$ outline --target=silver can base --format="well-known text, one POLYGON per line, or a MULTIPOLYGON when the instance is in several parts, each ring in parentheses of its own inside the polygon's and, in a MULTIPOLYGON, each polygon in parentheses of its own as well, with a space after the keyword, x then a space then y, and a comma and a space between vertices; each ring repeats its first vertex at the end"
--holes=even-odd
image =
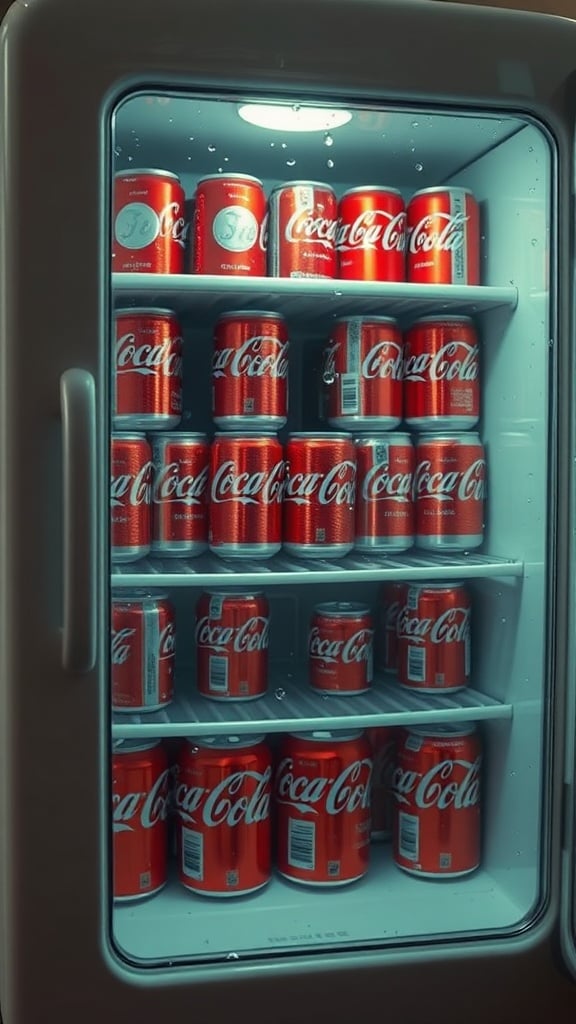
POLYGON ((369 431, 386 432, 391 431, 398 427, 402 421, 400 417, 380 417, 376 416, 364 417, 360 415, 354 416, 329 418, 327 421, 331 426, 349 431, 358 431, 362 433, 369 431))
POLYGON ((326 689, 315 686, 311 686, 311 692, 318 693, 323 696, 344 697, 351 697, 371 691, 372 684, 368 684, 367 686, 350 691, 337 690, 325 688, 326 689))
POLYGON ((222 417, 214 418, 214 422, 217 427, 224 431, 229 431, 255 433, 274 431, 275 432, 279 430, 287 424, 287 417, 282 417, 264 416, 260 417, 247 415, 248 416, 226 417, 222 417))
POLYGON ((318 888, 324 888, 329 889, 352 884, 365 877, 367 871, 350 879, 321 882, 311 880, 307 880, 294 877, 285 872, 279 871, 279 875, 296 884, 301 885, 318 888))
POLYGON ((401 552, 406 551, 414 546, 414 537, 360 537, 355 540, 354 549, 361 552, 366 551, 372 553, 401 552))
POLYGON ((267 559, 278 553, 281 549, 281 543, 268 545, 264 544, 225 544, 216 546, 210 545, 210 551, 218 556, 223 558, 244 559, 267 559))
POLYGON ((467 688, 468 684, 464 683, 457 686, 449 687, 440 686, 438 687, 423 687, 402 682, 399 683, 402 688, 414 693, 420 693, 426 696, 452 694, 463 690, 467 688))
POLYGON ((153 431, 172 430, 178 427, 181 421, 181 414, 169 416, 138 414, 113 416, 113 429, 119 431, 153 431))
POLYGON ((198 690, 200 696, 206 699, 222 703, 250 702, 266 696, 267 691, 253 695, 241 696, 215 695, 198 690))
POLYGON ((284 543, 283 547, 286 553, 299 558, 323 559, 340 558, 348 554, 353 548, 353 544, 331 545, 324 544, 312 545, 302 545, 290 543, 284 543))
POLYGON ((430 417, 421 417, 405 418, 404 422, 407 426, 420 432, 449 431, 458 431, 467 430, 476 426, 479 421, 479 417, 469 416, 452 416, 447 417, 437 416, 430 417))
POLYGON ((226 899, 245 896, 260 890, 269 884, 269 879, 257 886, 249 889, 239 890, 224 892, 208 891, 196 888, 183 882, 180 878, 180 883, 184 889, 198 895, 210 898, 226 899))
POLYGON ((113 547, 111 551, 111 558, 113 563, 125 563, 138 561, 150 554, 150 546, 140 546, 116 548, 113 547))
POLYGON ((451 536, 445 536, 417 535, 415 542, 416 547, 423 550, 465 552, 476 548, 482 545, 484 539, 483 535, 451 536))
POLYGON ((463 877, 472 873, 478 869, 479 864, 463 871, 457 872, 444 871, 440 872, 423 872, 416 869, 406 867, 395 860, 395 866, 406 873, 414 877, 419 877, 423 879, 436 880, 450 880, 456 878, 463 877))
POLYGON ((192 544, 185 542, 175 542, 167 544, 153 542, 151 548, 151 555, 158 557, 192 558, 200 556, 208 550, 208 542, 201 544, 196 543, 192 544))

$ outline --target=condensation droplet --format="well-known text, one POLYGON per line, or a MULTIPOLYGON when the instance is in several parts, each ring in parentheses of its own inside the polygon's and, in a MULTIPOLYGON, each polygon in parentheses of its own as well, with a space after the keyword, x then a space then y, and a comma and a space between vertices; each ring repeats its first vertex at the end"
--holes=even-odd
POLYGON ((333 384, 335 380, 335 373, 328 371, 324 371, 322 378, 324 384, 329 385, 333 384))
POLYGON ((534 151, 534 147, 533 146, 529 146, 528 149, 529 152, 533 152, 534 151))
POLYGON ((283 700, 286 696, 286 692, 282 687, 278 687, 275 691, 275 698, 278 700, 283 700))
POLYGON ((295 166, 296 162, 296 160, 295 159, 291 159, 286 161, 287 166, 291 167, 295 166))
POLYGON ((333 168, 334 166, 334 162, 332 159, 328 159, 326 163, 326 166, 329 168, 333 168))
POLYGON ((531 240, 531 244, 534 248, 538 243, 536 238, 532 238, 531 240))
POLYGON ((218 172, 221 173, 223 172, 223 167, 221 166, 219 167, 218 168, 218 172))
POLYGON ((282 149, 286 149, 287 147, 287 143, 284 142, 280 144, 282 149))
POLYGON ((293 104, 292 107, 293 112, 297 113, 301 108, 302 107, 298 104, 293 104))
POLYGON ((192 136, 190 136, 189 139, 189 141, 194 141, 194 137, 192 136))
POLYGON ((227 955, 226 959, 230 961, 235 961, 239 960, 239 954, 234 952, 232 952, 227 955))
POLYGON ((415 151, 416 146, 415 148, 415 146, 411 146, 410 148, 412 153, 416 152, 415 151))
POLYGON ((208 148, 208 151, 212 153, 216 151, 216 146, 213 144, 209 144, 207 148, 208 148))
POLYGON ((133 160, 133 156, 129 156, 128 159, 129 162, 132 162, 133 160))
POLYGON ((172 118, 170 118, 169 120, 169 124, 170 123, 172 124, 174 119, 172 118))
POLYGON ((329 147, 333 145, 333 138, 329 132, 324 133, 324 145, 329 147))
POLYGON ((187 161, 191 161, 192 160, 192 156, 190 155, 189 154, 187 158, 189 160, 187 161))
POLYGON ((274 148, 275 146, 275 142, 270 142, 270 148, 274 148))
POLYGON ((501 620, 501 621, 504 625, 507 621, 507 619, 506 617, 502 617, 501 620))
POLYGON ((415 170, 418 172, 422 172, 423 170, 423 165, 420 163, 416 163, 415 166, 415 170))
POLYGON ((225 156, 224 158, 224 162, 229 162, 229 157, 225 156))
POLYGON ((122 152, 122 147, 118 146, 116 146, 114 150, 114 153, 116 157, 120 156, 122 152))

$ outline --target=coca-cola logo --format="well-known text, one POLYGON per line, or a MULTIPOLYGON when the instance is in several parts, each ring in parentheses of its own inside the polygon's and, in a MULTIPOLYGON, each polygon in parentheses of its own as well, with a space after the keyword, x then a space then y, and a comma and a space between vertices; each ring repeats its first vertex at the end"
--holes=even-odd
POLYGON ((276 802, 296 808, 302 814, 319 815, 317 804, 323 803, 328 814, 334 816, 343 813, 351 813, 360 808, 365 809, 370 807, 370 790, 372 771, 372 760, 366 758, 354 761, 343 768, 335 779, 312 777, 305 775, 295 775, 293 771, 293 759, 288 757, 283 759, 279 765, 276 777, 276 802))
POLYGON ((371 502, 387 500, 391 500, 400 503, 410 503, 412 499, 413 481, 413 476, 412 472, 404 473, 391 473, 389 464, 376 464, 369 469, 364 478, 362 485, 362 500, 371 502))
POLYGON ((361 374, 364 379, 372 379, 377 378, 382 379, 389 378, 400 381, 403 379, 404 373, 403 345, 388 339, 380 341, 374 345, 364 358, 361 365, 361 374))
POLYGON ((228 373, 235 377, 260 377, 267 376, 274 379, 278 378, 283 379, 287 377, 288 369, 288 353, 289 343, 270 335, 257 335, 246 339, 238 349, 222 348, 215 350, 213 357, 212 370, 214 378, 225 377, 228 373))
POLYGON ((144 202, 133 202, 125 205, 118 213, 115 219, 114 230, 116 241, 125 248, 132 250, 142 249, 153 243, 158 237, 169 237, 182 248, 185 246, 186 224, 185 219, 180 215, 180 204, 176 202, 169 203, 157 214, 153 208, 144 202))
POLYGON ((159 373, 164 376, 181 378, 182 374, 181 338, 177 337, 164 340, 159 344, 136 344, 136 335, 130 332, 120 336, 116 341, 116 369, 117 375, 134 374, 154 376, 159 373))
POLYGON ((139 827, 146 829, 151 828, 159 822, 166 820, 168 806, 169 784, 169 768, 161 772, 148 792, 134 792, 121 795, 113 792, 112 802, 113 810, 113 832, 134 831, 139 827))
POLYGON ((215 652, 224 653, 231 651, 239 653, 267 650, 269 641, 269 618, 264 616, 252 616, 239 626, 226 626, 211 620, 208 615, 199 619, 196 626, 196 642, 198 647, 207 648, 215 652))
POLYGON ((309 209, 297 209, 291 215, 285 227, 285 238, 288 243, 296 243, 304 241, 308 244, 316 244, 328 249, 333 249, 335 241, 338 221, 332 218, 326 218, 309 209))
POLYGON ((132 628, 124 628, 120 630, 112 631, 111 658, 112 665, 122 665, 126 663, 130 657, 132 652, 133 640, 136 630, 132 628))
POLYGON ((434 765, 425 773, 406 770, 399 766, 394 771, 392 782, 392 791, 397 802, 404 805, 412 804, 422 809, 437 807, 440 811, 452 806, 456 811, 478 805, 480 797, 480 776, 481 758, 479 757, 473 762, 463 759, 446 759, 434 765))
POLYGON ((350 664, 370 661, 373 641, 373 630, 364 628, 357 631, 346 640, 326 638, 319 627, 313 626, 309 632, 308 649, 310 658, 317 659, 330 663, 350 664))
POLYGON ((397 633, 399 637, 407 638, 414 642, 423 642, 426 638, 435 644, 465 643, 470 637, 470 608, 457 606, 448 609, 435 619, 420 617, 412 612, 406 604, 400 611, 397 621, 397 633))
POLYGON ((206 464, 196 476, 181 472, 181 467, 176 461, 167 464, 156 474, 153 491, 153 501, 157 504, 181 503, 189 506, 206 504, 208 487, 209 469, 206 464))
POLYGON ((355 462, 345 460, 336 464, 326 474, 316 473, 296 473, 289 475, 285 490, 285 501, 290 501, 296 504, 307 505, 311 503, 311 499, 316 496, 319 504, 324 505, 332 504, 353 506, 355 501, 356 467, 355 462))
POLYGON ((242 823, 246 825, 257 824, 269 818, 272 768, 268 766, 262 773, 250 770, 233 772, 225 777, 211 790, 204 787, 189 786, 179 780, 179 772, 174 792, 174 801, 178 814, 183 821, 199 824, 201 822, 208 827, 215 827, 223 825, 234 827, 242 823))
POLYGON ((152 461, 147 461, 141 468, 137 474, 122 474, 112 477, 111 484, 111 505, 114 507, 128 504, 135 507, 143 504, 149 506, 151 497, 153 466, 152 461), (126 497, 127 502, 123 501, 126 497))
POLYGON ((404 366, 404 379, 409 381, 418 382, 429 380, 436 381, 440 380, 469 382, 474 381, 478 378, 479 370, 479 350, 477 345, 454 339, 444 345, 433 355, 429 353, 422 353, 415 355, 411 355, 409 346, 406 346, 404 366))
POLYGON ((213 476, 211 490, 212 503, 237 502, 244 504, 266 504, 281 503, 283 495, 285 467, 284 460, 280 461, 268 470, 251 473, 247 472, 238 472, 238 468, 232 460, 226 460, 219 466, 213 476))
POLYGON ((163 629, 160 634, 159 641, 159 654, 160 660, 169 660, 175 657, 175 649, 176 635, 174 625, 171 621, 163 629))
POLYGON ((399 601, 395 601, 385 607, 383 613, 383 625, 386 630, 397 632, 396 631, 397 622, 401 606, 399 601))
POLYGON ((414 498, 423 497, 430 498, 439 502, 452 501, 456 499, 460 501, 483 501, 486 493, 485 476, 485 461, 482 457, 473 461, 465 471, 455 470, 444 472, 437 471, 432 472, 432 465, 430 460, 422 460, 417 466, 414 478, 414 498))
POLYGON ((180 204, 175 201, 166 205, 159 214, 159 237, 169 237, 184 249, 186 243, 187 225, 184 217, 179 216, 180 210, 180 204))
POLYGON ((459 213, 453 215, 448 213, 438 212, 433 215, 426 214, 413 226, 408 228, 408 249, 411 254, 427 253, 432 250, 453 252, 462 248, 464 243, 464 227, 469 218, 465 214, 459 213))
MULTIPOLYGON (((221 248, 234 253, 245 252, 252 248, 258 240, 260 228, 257 218, 248 207, 237 205, 229 205, 218 211, 213 219, 212 230, 214 239, 221 248)), ((260 240, 260 248, 265 249, 265 227, 263 224, 260 240)))
POLYGON ((405 235, 406 213, 402 211, 395 215, 385 210, 376 209, 362 212, 351 223, 339 219, 336 238, 336 246, 338 250, 343 252, 358 249, 373 250, 379 247, 386 251, 394 251, 403 252, 405 248, 405 235))

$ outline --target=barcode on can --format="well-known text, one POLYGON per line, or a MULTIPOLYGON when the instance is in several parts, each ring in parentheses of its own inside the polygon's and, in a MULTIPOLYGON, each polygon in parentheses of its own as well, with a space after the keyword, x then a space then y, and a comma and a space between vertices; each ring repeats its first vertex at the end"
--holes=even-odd
POLYGON ((465 212, 466 194, 458 189, 450 193, 450 207, 452 217, 462 235, 462 242, 461 246, 456 246, 451 250, 452 270, 452 284, 464 284, 468 283, 466 270, 467 260, 467 232, 466 223, 468 219, 465 212))
POLYGON ((314 822, 310 822, 293 819, 288 820, 288 862, 290 866, 311 871, 315 869, 316 826, 314 822))
POLYGON ((413 862, 419 861, 419 819, 415 816, 401 811, 399 814, 399 852, 402 857, 413 862))
POLYGON ((451 866, 451 853, 439 853, 439 869, 449 869, 451 866))
POLYGON ((342 414, 354 414, 358 413, 359 407, 359 382, 358 377, 354 374, 342 374, 340 378, 340 401, 342 414))
POLYGON ((182 827, 182 870, 185 875, 199 881, 203 880, 204 875, 203 850, 203 836, 201 833, 182 827))
POLYGON ((418 601, 419 593, 418 588, 414 587, 409 587, 407 597, 407 605, 410 610, 417 610, 418 606, 418 601))
POLYGON ((209 690, 219 693, 224 693, 228 692, 228 657, 211 655, 209 658, 209 690))
POLYGON ((426 678, 426 651, 425 647, 416 647, 408 646, 408 679, 413 682, 425 682, 426 678))
POLYGON ((210 597, 209 608, 209 617, 212 619, 220 619, 222 614, 223 600, 225 599, 220 595, 213 595, 210 597))

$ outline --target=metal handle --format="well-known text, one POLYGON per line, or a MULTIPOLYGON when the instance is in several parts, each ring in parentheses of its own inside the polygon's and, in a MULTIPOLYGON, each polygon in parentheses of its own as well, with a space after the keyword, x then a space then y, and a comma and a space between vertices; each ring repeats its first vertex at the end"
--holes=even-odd
POLYGON ((94 599, 96 564, 96 441, 95 384, 93 376, 83 369, 71 368, 63 373, 60 380, 60 395, 62 424, 63 470, 63 638, 62 656, 64 668, 73 674, 86 673, 94 667, 96 656, 96 611, 94 599))

